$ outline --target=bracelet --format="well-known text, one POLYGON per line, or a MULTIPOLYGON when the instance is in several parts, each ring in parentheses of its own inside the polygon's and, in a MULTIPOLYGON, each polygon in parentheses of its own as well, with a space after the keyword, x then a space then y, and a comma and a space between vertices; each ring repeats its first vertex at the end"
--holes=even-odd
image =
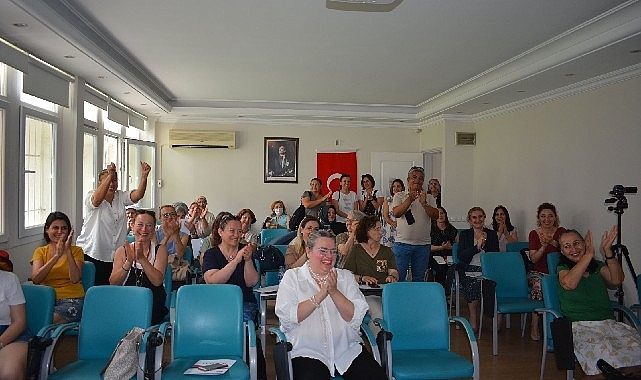
POLYGON ((605 259, 606 261, 612 259, 616 259, 616 255, 615 255, 608 257, 609 256, 605 256, 605 259))
POLYGON ((309 301, 313 304, 315 308, 319 308, 320 307, 320 303, 316 302, 315 297, 315 295, 312 295, 309 299, 309 301))
POLYGON ((126 272, 129 272, 131 270, 129 269, 125 269, 124 267, 124 263, 122 267, 121 265, 121 269, 126 272))
POLYGON ((4 343, 3 344, 0 340, 0 350, 5 346, 4 343))

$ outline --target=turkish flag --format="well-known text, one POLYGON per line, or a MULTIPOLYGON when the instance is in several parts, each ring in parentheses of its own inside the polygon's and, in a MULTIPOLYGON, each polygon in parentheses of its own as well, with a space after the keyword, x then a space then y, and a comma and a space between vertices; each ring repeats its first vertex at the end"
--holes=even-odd
POLYGON ((327 193, 328 189, 334 192, 340 190, 340 178, 342 174, 350 174, 352 179, 350 189, 356 192, 359 181, 357 177, 357 167, 356 152, 321 152, 317 154, 317 177, 320 178, 323 185, 321 191, 322 194, 327 193))

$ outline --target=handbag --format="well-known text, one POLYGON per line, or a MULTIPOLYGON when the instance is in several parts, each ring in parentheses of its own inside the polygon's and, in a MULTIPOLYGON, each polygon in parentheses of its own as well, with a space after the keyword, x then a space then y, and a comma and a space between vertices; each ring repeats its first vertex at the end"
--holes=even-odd
POLYGON ((189 272, 189 265, 187 261, 178 258, 174 253, 173 255, 169 255, 168 260, 171 267, 172 273, 172 281, 187 281, 189 272))
POLYGON ((553 339, 555 358, 556 360, 557 368, 561 370, 573 370, 575 366, 575 360, 573 340, 572 329, 572 323, 570 319, 566 317, 557 317, 550 324, 551 334, 553 339))
POLYGON ((289 224, 289 230, 292 231, 296 231, 301 222, 305 217, 305 208, 302 203, 301 203, 299 207, 295 210, 290 219, 289 224))
POLYGON ((136 374, 138 366, 138 357, 139 349, 145 329, 138 327, 133 327, 119 342, 106 365, 100 373, 105 380, 114 380, 129 379, 136 374))

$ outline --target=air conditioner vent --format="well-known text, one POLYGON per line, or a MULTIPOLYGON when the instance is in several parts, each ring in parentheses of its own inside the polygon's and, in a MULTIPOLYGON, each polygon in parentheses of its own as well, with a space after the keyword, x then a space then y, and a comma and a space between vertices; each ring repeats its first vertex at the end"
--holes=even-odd
POLYGON ((456 145, 476 145, 476 133, 468 132, 456 132, 456 145))
POLYGON ((180 147, 203 148, 224 148, 235 149, 235 131, 215 131, 193 130, 169 130, 169 144, 174 148, 180 147))

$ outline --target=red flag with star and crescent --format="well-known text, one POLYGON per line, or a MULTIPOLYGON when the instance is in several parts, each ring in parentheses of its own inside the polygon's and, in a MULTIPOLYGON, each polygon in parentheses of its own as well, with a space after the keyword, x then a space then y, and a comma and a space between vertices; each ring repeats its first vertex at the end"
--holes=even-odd
POLYGON ((340 178, 342 174, 350 174, 352 179, 351 183, 350 190, 357 192, 357 187, 361 180, 357 176, 357 167, 356 152, 317 152, 317 177, 321 179, 322 185, 321 193, 326 194, 330 190, 333 192, 340 190, 340 178))

